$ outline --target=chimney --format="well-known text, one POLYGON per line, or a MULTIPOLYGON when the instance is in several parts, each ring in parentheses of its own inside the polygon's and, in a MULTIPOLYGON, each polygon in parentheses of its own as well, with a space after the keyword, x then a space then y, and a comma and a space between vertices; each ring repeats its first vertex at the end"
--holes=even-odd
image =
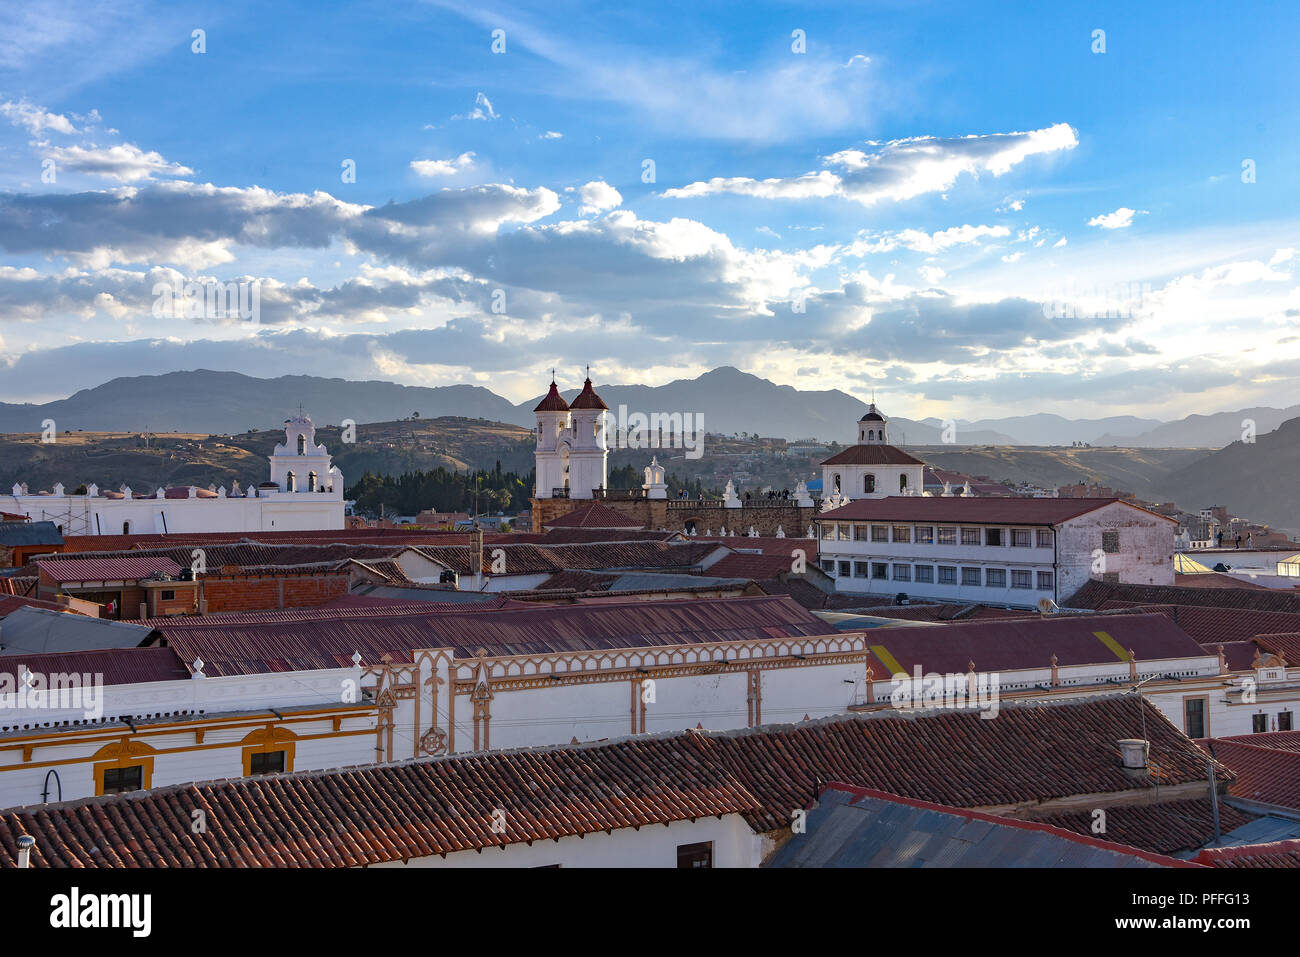
POLYGON ((470 558, 470 572, 477 588, 483 573, 483 531, 476 523, 471 533, 470 558))
POLYGON ((18 869, 28 869, 30 866, 30 857, 32 849, 36 842, 34 838, 28 835, 22 835, 17 838, 18 853, 17 864, 18 869))
POLYGON ((1147 768, 1149 751, 1149 742, 1144 739, 1119 739, 1118 744, 1120 750, 1122 767, 1128 770, 1143 770, 1147 768))

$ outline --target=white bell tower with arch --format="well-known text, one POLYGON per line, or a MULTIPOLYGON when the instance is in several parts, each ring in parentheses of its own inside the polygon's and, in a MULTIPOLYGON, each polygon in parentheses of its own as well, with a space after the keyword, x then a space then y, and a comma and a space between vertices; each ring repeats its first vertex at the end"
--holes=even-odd
POLYGON ((316 442, 314 426, 311 419, 300 412, 285 421, 285 442, 276 445, 270 458, 270 481, 277 485, 281 493, 318 493, 342 488, 342 476, 338 469, 332 466, 331 457, 324 446, 316 442))

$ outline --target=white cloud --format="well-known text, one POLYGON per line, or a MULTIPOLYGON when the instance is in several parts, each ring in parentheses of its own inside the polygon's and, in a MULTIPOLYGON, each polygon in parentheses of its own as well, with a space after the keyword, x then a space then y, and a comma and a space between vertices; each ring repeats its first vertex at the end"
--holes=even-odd
POLYGON ((1053 248, 1058 248, 1063 247, 1067 245, 1067 240, 1065 237, 1061 237, 1054 245, 1053 248))
POLYGON ((101 148, 96 146, 45 147, 41 151, 43 155, 55 160, 56 168, 97 176, 123 183, 130 183, 151 179, 154 175, 177 176, 190 176, 195 172, 187 166, 165 160, 157 151, 144 151, 130 143, 101 148))
POLYGON ((929 285, 936 285, 944 278, 946 274, 944 270, 938 266, 924 265, 918 268, 918 272, 929 285))
POLYGON ((410 168, 419 175, 429 177, 453 175, 473 168, 475 152, 466 152, 453 159, 445 160, 415 160, 410 163, 410 168))
POLYGON ((563 134, 559 132, 547 130, 538 138, 546 140, 558 139, 563 138, 563 134))
POLYGON ((1010 235, 1010 230, 1005 226, 967 225, 952 227, 929 234, 919 230, 907 229, 894 233, 885 234, 872 241, 857 241, 849 247, 848 254, 858 256, 873 253, 891 252, 900 246, 914 251, 933 255, 954 246, 978 242, 983 237, 1005 237, 1010 235))
POLYGON ((588 183, 579 188, 578 192, 581 203, 579 210, 579 215, 585 215, 602 212, 619 206, 622 202, 622 196, 615 188, 600 180, 596 180, 588 183))
POLYGON ((1279 248, 1271 258, 1268 263, 1270 267, 1290 261, 1296 254, 1297 250, 1294 248, 1279 248))
POLYGON ((1001 257, 1002 261, 1006 263, 1013 263, 1019 260, 1023 256, 1023 252, 1018 251, 1013 253, 1007 254, 1001 257))
POLYGON ((880 201, 898 201, 951 188, 963 173, 977 176, 984 171, 999 177, 1032 155, 1072 149, 1079 143, 1076 132, 1067 124, 1062 123, 1035 131, 947 138, 919 137, 869 144, 873 150, 844 149, 824 158, 826 169, 791 177, 757 180, 745 177, 719 177, 664 191, 664 197, 685 198, 728 193, 771 199, 799 199, 838 196, 868 206, 880 201))
POLYGON ((1088 221, 1087 225, 1108 229, 1119 229, 1129 227, 1132 223, 1134 215, 1145 214, 1147 212, 1126 207, 1120 207, 1111 213, 1098 215, 1088 221))
POLYGON ((79 132, 66 116, 49 112, 24 100, 16 102, 12 101, 0 102, 0 114, 8 119, 13 125, 24 127, 33 135, 39 135, 47 130, 69 135, 79 132))

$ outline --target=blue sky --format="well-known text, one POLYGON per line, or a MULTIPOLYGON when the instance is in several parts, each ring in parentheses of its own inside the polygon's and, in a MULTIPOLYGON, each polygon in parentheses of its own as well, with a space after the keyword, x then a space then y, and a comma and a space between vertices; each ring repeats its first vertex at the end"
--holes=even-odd
POLYGON ((898 3, 868 4, 459 5, 450 3, 11 5, 0 16, 0 401, 42 401, 122 375, 198 368, 484 385, 515 400, 539 393, 552 366, 573 386, 589 361, 598 382, 665 382, 726 364, 802 388, 875 393, 895 415, 966 418, 1049 410, 1076 417, 1122 412, 1164 417, 1295 401, 1300 352, 1297 88, 1290 63, 1300 14, 1293 4, 1038 4, 898 3), (259 322, 159 312, 158 285, 236 281, 258 285, 259 322))

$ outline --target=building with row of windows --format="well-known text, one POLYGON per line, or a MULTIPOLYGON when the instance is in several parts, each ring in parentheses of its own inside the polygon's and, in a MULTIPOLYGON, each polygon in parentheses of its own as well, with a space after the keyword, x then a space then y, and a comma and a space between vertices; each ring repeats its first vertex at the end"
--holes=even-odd
POLYGON ((862 499, 823 513, 817 521, 822 569, 835 578, 838 593, 892 596, 901 593, 940 601, 1035 606, 1042 597, 1062 602, 1091 578, 1138 584, 1173 584, 1173 538, 1178 522, 1119 499, 1037 499, 896 496, 879 499, 862 499))

